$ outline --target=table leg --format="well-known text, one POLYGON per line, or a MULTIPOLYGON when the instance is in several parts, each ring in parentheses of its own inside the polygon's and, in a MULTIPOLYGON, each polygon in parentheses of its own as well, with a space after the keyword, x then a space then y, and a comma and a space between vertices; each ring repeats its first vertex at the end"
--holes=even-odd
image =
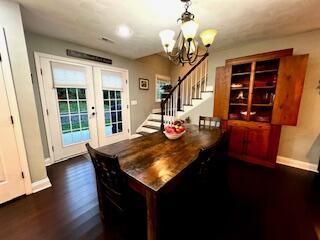
POLYGON ((158 204, 157 199, 158 201, 157 193, 152 191, 148 191, 146 194, 147 212, 147 239, 150 240, 155 240, 159 239, 158 224, 158 216, 157 212, 158 204))

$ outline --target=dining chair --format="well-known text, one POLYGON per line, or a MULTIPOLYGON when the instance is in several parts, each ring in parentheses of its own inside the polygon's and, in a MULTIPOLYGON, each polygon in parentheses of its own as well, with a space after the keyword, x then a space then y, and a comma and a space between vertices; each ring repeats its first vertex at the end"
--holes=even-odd
POLYGON ((129 189, 125 175, 122 173, 117 156, 112 156, 102 153, 92 148, 87 142, 86 147, 90 156, 95 170, 97 189, 99 204, 101 218, 105 220, 105 215, 107 207, 111 204, 114 207, 120 212, 125 213, 128 207, 129 189))
POLYGON ((220 128, 221 126, 221 119, 217 117, 200 116, 199 119, 199 127, 206 127, 207 125, 206 123, 208 123, 208 126, 210 129, 211 127, 220 128))
POLYGON ((196 170, 200 182, 205 183, 215 178, 215 181, 220 180, 223 178, 226 168, 228 158, 227 155, 227 133, 222 131, 222 136, 219 141, 214 144, 209 146, 205 146, 200 149, 197 160, 198 164, 197 171, 196 170))

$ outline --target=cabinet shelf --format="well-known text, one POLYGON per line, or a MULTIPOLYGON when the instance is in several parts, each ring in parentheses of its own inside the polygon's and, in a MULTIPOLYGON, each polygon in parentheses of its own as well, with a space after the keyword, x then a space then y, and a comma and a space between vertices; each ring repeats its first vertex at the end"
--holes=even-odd
POLYGON ((266 104, 259 103, 255 104, 252 104, 252 106, 261 107, 271 107, 274 105, 272 104, 266 104))
POLYGON ((231 90, 247 90, 250 88, 248 87, 231 87, 231 90))
POLYGON ((252 73, 250 72, 241 72, 239 73, 233 73, 232 76, 236 76, 249 75, 252 73))
POLYGON ((247 106, 247 104, 245 103, 230 103, 231 106, 247 106))
POLYGON ((276 87, 277 86, 271 85, 273 86, 261 86, 257 87, 259 86, 253 88, 256 89, 272 89, 276 87))
POLYGON ((278 72, 278 69, 271 69, 267 70, 259 70, 255 71, 256 74, 269 73, 273 73, 278 72))

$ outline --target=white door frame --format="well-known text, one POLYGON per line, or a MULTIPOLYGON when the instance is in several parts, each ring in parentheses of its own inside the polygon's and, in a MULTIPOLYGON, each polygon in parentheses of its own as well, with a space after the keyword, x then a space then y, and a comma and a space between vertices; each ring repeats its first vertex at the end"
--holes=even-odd
POLYGON ((0 50, 2 61, 4 80, 6 88, 9 105, 10 110, 14 120, 14 132, 16 140, 18 151, 21 169, 24 174, 24 178, 25 192, 27 195, 32 194, 32 185, 30 173, 28 163, 26 150, 25 145, 19 112, 13 79, 11 65, 8 53, 7 42, 4 28, 0 27, 1 32, 0 35, 0 50))
POLYGON ((46 58, 61 61, 77 64, 89 65, 93 67, 98 67, 106 69, 115 70, 121 71, 125 73, 126 81, 128 85, 127 88, 127 101, 128 107, 127 115, 129 123, 129 135, 131 135, 131 129, 130 106, 130 88, 129 73, 127 69, 119 68, 111 66, 104 64, 96 63, 91 61, 75 59, 75 58, 57 56, 55 55, 38 52, 34 52, 34 56, 36 68, 38 82, 40 93, 43 117, 44 117, 45 127, 48 145, 49 150, 50 160, 47 164, 47 166, 55 163, 54 158, 54 154, 52 148, 49 146, 53 146, 53 143, 50 128, 49 119, 47 113, 47 104, 45 99, 44 80, 42 74, 40 58, 46 58))

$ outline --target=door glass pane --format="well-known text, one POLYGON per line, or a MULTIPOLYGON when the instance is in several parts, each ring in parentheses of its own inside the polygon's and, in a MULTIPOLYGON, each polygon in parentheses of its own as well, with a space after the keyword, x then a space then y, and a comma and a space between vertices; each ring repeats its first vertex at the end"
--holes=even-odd
POLYGON ((61 133, 62 134, 63 146, 69 145, 86 141, 88 141, 90 138, 88 119, 87 102, 85 89, 77 88, 56 88, 57 92, 60 117, 61 133))
POLYGON ((108 136, 121 132, 123 132, 122 113, 121 91, 115 91, 103 90, 104 101, 105 121, 105 135, 108 136))

